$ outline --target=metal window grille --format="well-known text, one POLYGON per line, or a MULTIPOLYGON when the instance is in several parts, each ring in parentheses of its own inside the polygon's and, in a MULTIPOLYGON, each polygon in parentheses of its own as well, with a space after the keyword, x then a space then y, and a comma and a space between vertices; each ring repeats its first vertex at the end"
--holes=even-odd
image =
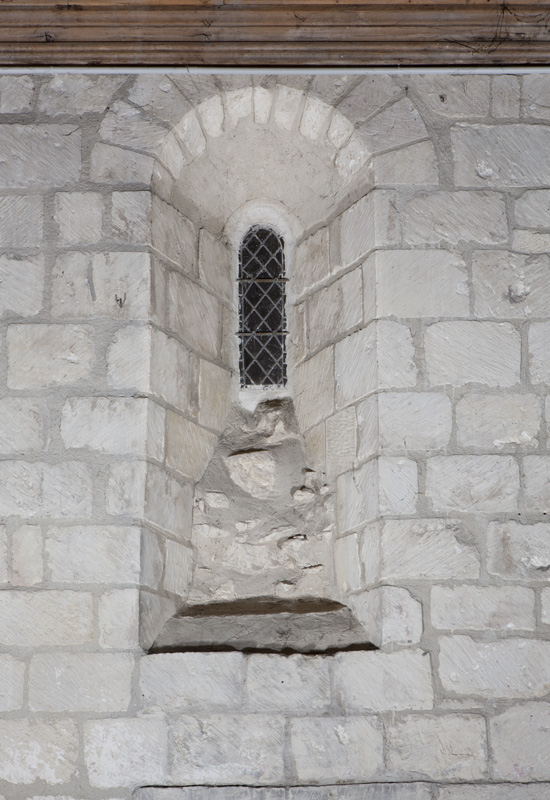
POLYGON ((273 229, 261 226, 253 226, 242 239, 239 255, 239 310, 240 374, 241 386, 258 385, 284 385, 286 381, 286 364, 285 343, 286 331, 284 259, 284 241, 273 229))

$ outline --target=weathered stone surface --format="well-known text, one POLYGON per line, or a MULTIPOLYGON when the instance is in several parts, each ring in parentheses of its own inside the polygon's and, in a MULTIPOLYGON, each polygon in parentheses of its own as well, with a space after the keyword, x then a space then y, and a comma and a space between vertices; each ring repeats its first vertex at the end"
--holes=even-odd
POLYGON ((546 383, 550 384, 550 323, 546 322, 535 322, 530 325, 529 332, 529 368, 532 383, 546 383))
POLYGON ((437 161, 434 148, 432 142, 422 142, 390 153, 379 155, 374 158, 374 172, 377 186, 389 185, 391 186, 406 185, 416 186, 438 184, 439 176, 437 161))
POLYGON ((153 247, 180 267, 185 273, 194 274, 196 269, 197 234, 192 223, 173 207, 154 195, 152 209, 152 239, 153 247))
MULTIPOLYGON (((477 554, 467 537, 460 522, 452 520, 388 520, 383 523, 380 538, 381 557, 380 570, 380 579, 399 579, 437 579, 473 577, 479 576, 479 564, 477 554)), ((369 548, 366 540, 364 559, 369 548)))
POLYGON ((550 94, 547 81, 545 81, 542 75, 532 74, 534 75, 526 75, 523 82, 523 112, 526 117, 530 117, 542 119, 548 119, 550 116, 548 108, 550 101, 550 94))
POLYGON ((486 772, 487 748, 486 742, 485 721, 481 716, 454 714, 450 715, 431 717, 423 715, 409 716, 390 727, 387 735, 388 747, 388 767, 396 775, 404 775, 435 780, 475 780, 484 779, 486 772))
POLYGON ((329 707, 331 697, 328 666, 327 659, 307 657, 300 655, 282 656, 267 654, 252 654, 248 659, 246 684, 248 700, 251 710, 259 712, 266 712, 298 714, 303 713, 321 713, 329 707))
POLYGON ((239 653, 177 653, 149 655, 140 661, 140 686, 145 707, 158 707, 166 711, 204 711, 238 709, 242 703, 242 686, 244 679, 244 657, 239 653))
POLYGON ((190 103, 182 96, 168 76, 160 74, 140 74, 128 94, 130 101, 148 110, 161 119, 170 123, 177 122, 190 107, 190 103))
POLYGON ((529 456, 524 459, 524 487, 526 507, 531 511, 545 511, 550 510, 550 458, 547 456, 529 456))
POLYGON ((51 785, 68 783, 76 772, 79 747, 78 738, 78 731, 75 721, 69 720, 30 721, 22 719, 0 720, 0 779, 12 784, 31 784, 37 781, 42 781, 46 784, 51 785))
POLYGON ((238 486, 253 497, 265 499, 273 493, 275 482, 275 476, 276 462, 274 456, 266 450, 260 450, 231 455, 226 460, 227 467, 231 478, 238 486))
POLYGON ((306 99, 302 116, 300 123, 300 133, 307 138, 314 142, 320 139, 326 131, 333 110, 332 106, 314 97, 308 96, 306 99))
POLYGON ((74 711, 85 711, 95 713, 125 711, 130 703, 131 678, 134 667, 134 656, 126 654, 65 653, 43 653, 34 655, 31 661, 29 673, 29 706, 32 711, 47 712, 74 711))
POLYGON ((541 621, 545 624, 550 625, 550 588, 544 588, 541 593, 541 621))
POLYGON ((140 718, 95 720, 85 723, 84 734, 85 761, 91 786, 103 788, 126 786, 133 787, 142 784, 152 784, 166 782, 167 774, 167 738, 166 725, 163 718, 151 716, 140 718))
POLYGON ((333 350, 329 347, 296 367, 295 374, 295 387, 294 400, 298 419, 302 430, 307 428, 319 422, 322 418, 331 414, 334 407, 334 361, 333 350))
POLYGON ((21 647, 62 646, 88 643, 92 640, 93 632, 92 607, 92 595, 85 592, 57 591, 27 592, 10 590, 0 593, 0 640, 3 645, 21 647))
MULTIPOLYGON (((447 252, 412 250, 394 250, 385 252, 379 251, 372 255, 365 264, 365 292, 368 291, 367 273, 374 269, 376 285, 376 316, 419 317, 440 317, 465 316, 469 314, 469 299, 468 280, 463 260, 447 252)), ((369 300, 365 297, 366 305, 369 300)))
POLYGON ((102 234, 104 197, 94 192, 64 192, 55 194, 54 218, 59 227, 59 245, 64 246, 83 244, 94 244, 100 241, 102 234))
POLYGON ((154 162, 153 158, 144 154, 123 149, 119 147, 101 143, 96 143, 92 149, 91 155, 90 178, 93 182, 104 183, 150 184, 154 162))
POLYGON ((60 187, 78 180, 80 172, 81 131, 78 126, 67 124, 60 125, 38 124, 31 126, 15 124, 3 125, 0 134, 0 151, 5 155, 0 165, 0 188, 18 188, 31 187, 35 190, 40 187, 60 187), (32 159, 28 160, 31 152, 32 159))
POLYGON ((381 771, 383 766, 383 749, 381 723, 375 716, 370 717, 350 717, 308 718, 291 720, 291 744, 298 780, 305 782, 327 783, 337 780, 356 781, 367 780, 381 771))
POLYGON ((231 391, 232 385, 232 373, 227 370, 201 358, 199 370, 199 421, 201 425, 221 431, 224 427, 233 395, 231 391))
POLYGON ((42 404, 34 400, 20 397, 5 397, 0 400, 0 452, 4 454, 26 453, 40 451, 44 445, 44 408, 42 404))
POLYGON ((378 470, 376 461, 371 461, 358 469, 345 473, 337 478, 337 515, 339 532, 343 533, 348 530, 358 527, 364 523, 377 516, 379 509, 378 480, 378 470))
POLYGON ((91 371, 94 355, 90 329, 84 326, 34 324, 36 325, 10 325, 7 333, 8 355, 8 386, 17 389, 71 384, 89 376, 91 371))
POLYGON ((453 786, 441 787, 439 791, 439 800, 545 800, 550 788, 549 784, 536 783, 525 785, 499 783, 495 785, 453 786))
POLYGON ((133 795, 136 800, 285 800, 286 791, 282 788, 270 788, 256 787, 250 788, 242 786, 226 786, 222 787, 216 786, 195 786, 191 787, 165 788, 150 787, 137 789, 133 795))
MULTIPOLYGON (((536 258, 498 250, 496 251, 477 251, 473 257, 473 281, 475 300, 475 314, 480 317, 527 318, 534 316, 543 316, 547 311, 550 300, 550 257, 546 254, 536 258)), ((549 249, 544 246, 543 251, 549 249)))
POLYGON ((44 464, 37 462, 32 463, 18 460, 0 462, 0 516, 4 517, 13 515, 29 517, 40 516, 62 517, 69 516, 85 517, 91 514, 92 480, 89 466, 81 462, 64 462, 57 464, 44 464))
POLYGON ((524 124, 515 124, 503 126, 493 125, 474 125, 458 124, 451 131, 456 186, 464 187, 492 186, 497 187, 526 186, 526 187, 546 185, 550 182, 550 167, 543 158, 533 158, 533 153, 545 153, 550 145, 550 130, 545 126, 536 126, 524 124))
POLYGON ((103 141, 129 148, 152 153, 158 152, 167 134, 167 129, 158 124, 153 123, 141 110, 120 100, 116 100, 111 106, 104 118, 100 128, 100 135, 103 141))
POLYGON ((423 632, 422 613, 422 605, 406 589, 392 586, 384 586, 349 598, 348 602, 358 619, 369 633, 372 643, 379 647, 389 644, 415 644, 419 642, 423 632))
POLYGON ((2 676, 2 681, 0 687, 0 712, 7 712, 19 709, 23 703, 23 699, 25 668, 25 663, 7 654, 0 654, 0 668, 2 676))
POLYGON ((169 285, 169 315, 171 328, 182 336, 191 346, 207 356, 213 357, 217 356, 219 345, 219 329, 220 309, 218 300, 211 294, 196 284, 176 273, 171 273, 169 285))
POLYGON ((432 324, 427 329, 425 337, 426 361, 429 379, 432 385, 448 384, 461 385, 471 383, 477 383, 501 387, 513 386, 520 381, 520 336, 511 324, 504 323, 461 321, 451 321, 432 324))
POLYGON ((307 304, 308 310, 308 343, 311 350, 317 349, 362 322, 363 317, 362 294, 362 274, 360 269, 355 269, 310 297, 307 304))
POLYGON ((206 783, 217 784, 235 784, 281 783, 284 775, 283 755, 284 721, 281 717, 252 715, 236 716, 227 715, 223 716, 197 718, 190 716, 183 716, 175 719, 170 726, 170 749, 172 761, 172 781, 182 784, 206 783))
POLYGON ((487 116, 489 112, 490 88, 490 77, 481 75, 412 75, 407 78, 411 92, 423 102, 432 112, 445 117, 458 118, 487 116))
POLYGON ((53 581, 58 583, 130 583, 139 581, 140 565, 140 528, 105 526, 93 526, 50 527, 47 531, 45 544, 46 564, 53 581))
POLYGON ((544 189, 526 191, 515 202, 514 209, 516 224, 521 227, 526 228, 550 228, 550 190, 544 189))
POLYGON ((520 114, 520 107, 521 89, 519 76, 509 75, 495 75, 492 79, 492 114, 496 117, 504 117, 517 118, 520 114))
POLYGON ((327 132, 327 139, 337 148, 343 148, 349 141, 355 131, 355 127, 352 122, 340 113, 334 113, 327 132))
POLYGON ((134 589, 113 589, 103 592, 100 598, 98 609, 99 646, 108 649, 133 648, 138 647, 138 591, 134 589))
POLYGON ((517 587, 480 587, 465 585, 452 587, 436 586, 431 590, 431 617, 433 626, 440 629, 455 630, 517 629, 524 630, 535 630, 535 597, 532 589, 517 587))
POLYGON ((352 206, 342 215, 340 225, 340 245, 342 266, 347 266, 365 256, 372 250, 376 243, 376 235, 374 222, 375 212, 375 203, 372 191, 352 206))
POLYGON ((424 450, 439 449, 448 445, 452 424, 452 409, 450 400, 446 395, 433 393, 383 393, 378 396, 379 420, 379 445, 384 450, 424 450))
POLYGON ((516 511, 518 506, 519 476, 518 464, 511 456, 445 456, 430 458, 427 464, 427 477, 426 492, 435 510, 483 511, 488 512, 516 511))
POLYGON ((327 471, 330 477, 335 477, 352 467, 357 453, 357 423, 355 407, 349 407, 333 415, 326 420, 326 445, 327 471))
MULTIPOLYGON (((31 195, 9 195, 0 197, 0 219, 2 219, 2 228, 0 232, 0 247, 34 247, 40 245, 43 233, 43 197, 31 195)), ((1 103, 1 88, 0 90, 0 105, 1 103)))
POLYGON ((536 581, 546 581, 550 564, 550 524, 540 523, 532 525, 524 525, 513 521, 504 523, 490 522, 487 533, 487 567, 490 574, 497 575, 503 578, 536 581))
POLYGON ((290 800, 431 800, 431 788, 426 784, 417 782, 413 783, 376 783, 370 782, 366 784, 354 784, 319 787, 315 786, 293 787, 289 790, 290 800))
POLYGON ((224 299, 232 300, 234 287, 232 277, 231 253, 226 245, 219 239, 211 235, 204 227, 200 230, 199 247, 199 278, 224 299))
POLYGON ((371 152, 376 153, 427 137, 427 131, 420 115, 408 98, 404 98, 378 114, 361 126, 359 130, 361 138, 366 144, 371 152))
POLYGON ((78 109, 79 114, 90 112, 103 112, 108 105, 112 96, 125 80, 125 76, 117 75, 89 75, 73 73, 56 74, 41 86, 38 104, 39 110, 45 112, 49 115, 66 114, 68 109, 78 109))
POLYGON ((21 113, 30 111, 33 103, 35 87, 32 77, 28 76, 4 75, 0 77, 0 113, 21 113))
POLYGON ((450 637, 441 637, 440 642, 439 676, 445 690, 455 693, 493 698, 521 698, 540 697, 546 695, 550 688, 550 643, 528 639, 508 639, 498 642, 480 643, 467 636, 456 636, 450 637))
POLYGON ((405 240, 412 244, 430 243, 431 244, 467 242, 478 242, 484 244, 489 244, 506 241, 508 237, 507 219, 504 197, 494 192, 436 192, 415 197, 406 207, 404 214, 404 232, 405 240))
POLYGON ((541 702, 533 702, 513 707, 490 720, 490 734, 493 753, 494 774, 497 779, 525 782, 532 780, 548 780, 550 776, 550 766, 547 755, 550 744, 550 704, 541 702))
POLYGON ((166 417, 166 464, 181 473, 197 481, 201 477, 213 452, 218 437, 209 431, 168 410, 166 417))
POLYGON ((517 252, 531 254, 547 254, 550 250, 550 234, 523 230, 514 231, 512 238, 512 249, 517 252))
POLYGON ((361 564, 358 555, 358 534, 351 534, 344 537, 337 539, 334 545, 334 565, 337 584, 342 592, 346 593, 352 591, 362 588, 362 583, 361 564))
POLYGON ((11 583, 16 586, 32 586, 43 581, 43 558, 42 554, 43 546, 42 532, 39 526, 29 525, 22 525, 15 530, 12 535, 12 572, 11 583))
MULTIPOLYGON (((355 124, 361 123, 371 117, 383 106, 392 100, 398 98, 402 93, 402 89, 393 82, 392 77, 388 75, 377 74, 365 77, 355 86, 351 90, 344 99, 338 103, 338 111, 355 124)), ((345 83, 338 87, 340 93, 344 89, 345 83)), ((353 79, 352 75, 346 76, 349 81, 353 79)), ((317 76, 316 80, 324 80, 317 76)), ((324 77, 325 84, 328 76, 324 77)), ((340 78, 339 83, 344 79, 340 78)))
POLYGON ((148 244, 151 240, 151 192, 138 191, 112 192, 112 213, 111 220, 113 237, 120 242, 135 244, 148 244))
POLYGON ((538 443, 541 410, 539 398, 535 395, 520 394, 512 395, 491 395, 469 394, 462 398, 456 405, 457 439, 459 446, 498 450, 517 446, 536 447, 538 443))
POLYGON ((429 709, 433 707, 433 691, 429 658, 423 658, 421 651, 405 651, 390 654, 377 652, 340 653, 335 658, 335 689, 338 699, 346 712, 380 711, 410 709, 429 709))
POLYGON ((2 288, 0 299, 0 314, 7 317, 13 314, 19 316, 31 317, 35 315, 42 309, 43 301, 44 275, 44 260, 42 255, 23 257, 0 256, 0 277, 2 288))
POLYGON ((185 599, 189 592, 191 584, 193 568, 193 552, 190 547, 174 541, 168 538, 165 542, 165 566, 163 584, 166 591, 179 595, 181 599, 185 599))

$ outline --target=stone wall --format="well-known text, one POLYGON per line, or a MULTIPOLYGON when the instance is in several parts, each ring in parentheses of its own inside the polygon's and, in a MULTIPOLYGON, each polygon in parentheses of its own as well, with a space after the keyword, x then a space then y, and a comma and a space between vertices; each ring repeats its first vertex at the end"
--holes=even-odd
MULTIPOLYGON (((542 800, 550 793, 550 523, 550 457, 548 449, 550 362, 550 75, 185 75, 0 75, 0 372, 4 387, 0 401, 0 797, 4 800, 284 800, 542 800), (285 238, 289 284, 289 383, 283 399, 295 409, 301 454, 334 499, 326 595, 352 610, 372 647, 323 654, 262 652, 262 640, 245 652, 147 652, 166 622, 192 598, 197 539, 193 537, 193 497, 234 416, 270 394, 238 392, 236 280, 238 242, 251 223, 273 224, 285 238)), ((238 586, 225 580, 216 599, 242 600, 238 586)), ((278 518, 265 558, 280 545, 278 518)), ((280 598, 280 590, 268 579, 262 596, 280 598)))

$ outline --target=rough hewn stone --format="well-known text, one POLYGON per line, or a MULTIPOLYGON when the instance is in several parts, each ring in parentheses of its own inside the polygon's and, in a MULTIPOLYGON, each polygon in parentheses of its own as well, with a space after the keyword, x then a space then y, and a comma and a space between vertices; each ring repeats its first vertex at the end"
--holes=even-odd
MULTIPOLYGON (((547 254, 534 258, 501 250, 475 252, 472 260, 475 303, 475 312, 478 317, 521 318, 537 317, 545 314, 550 300, 550 259, 547 254)), ((549 249, 543 245, 543 252, 549 249)))
POLYGON ((55 195, 54 217, 59 227, 59 245, 64 246, 83 244, 94 244, 100 241, 102 235, 103 213, 104 202, 101 195, 93 192, 64 192, 55 195))
POLYGON ((77 725, 73 720, 30 721, 23 719, 0 720, 0 779, 12 784, 31 784, 38 780, 48 785, 63 784, 71 780, 77 769, 77 760, 79 748, 77 725))
POLYGON ((360 127, 359 132, 362 139, 366 144, 371 152, 376 153, 427 137, 427 131, 421 117, 408 98, 404 98, 379 113, 360 127))
POLYGON ((0 247, 34 247, 40 245, 43 233, 43 198, 39 196, 27 195, 10 195, 0 197, 0 217, 2 221, 2 229, 0 233, 0 247))
POLYGON ((540 511, 547 512, 550 508, 550 458, 547 456, 529 456, 524 459, 524 490, 526 507, 531 511, 540 511))
POLYGON ((167 741, 166 724, 162 717, 151 716, 140 718, 94 720, 86 723, 84 729, 85 762, 91 786, 103 788, 126 786, 133 787, 142 784, 152 784, 165 782, 167 774, 167 741))
POLYGON ((0 451, 4 454, 18 454, 40 451, 44 445, 45 410, 42 404, 31 399, 19 397, 5 397, 0 400, 0 451))

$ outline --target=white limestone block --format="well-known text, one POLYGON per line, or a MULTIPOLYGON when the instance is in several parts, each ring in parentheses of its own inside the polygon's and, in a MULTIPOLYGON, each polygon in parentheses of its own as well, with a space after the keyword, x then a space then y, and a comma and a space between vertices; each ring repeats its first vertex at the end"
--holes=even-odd
POLYGON ((83 525, 85 526, 48 527, 45 540, 45 555, 46 565, 52 580, 56 583, 138 583, 140 575, 140 529, 135 527, 83 525))
POLYGON ((219 349, 219 324, 221 312, 219 302, 215 296, 178 273, 172 272, 170 276, 169 289, 169 317, 170 327, 179 334, 193 347, 206 356, 216 357, 219 349))
POLYGON ((409 591, 403 588, 392 586, 385 586, 351 597, 348 601, 358 619, 370 633, 372 643, 379 647, 391 644, 416 644, 420 641, 423 632, 422 613, 422 604, 413 598, 409 591))
POLYGON ((524 494, 526 507, 531 511, 540 511, 547 512, 550 508, 550 457, 546 456, 528 456, 524 458, 523 468, 524 476, 524 494))
POLYGON ((179 123, 173 128, 174 132, 182 144, 185 152, 191 160, 201 156, 206 147, 206 140, 198 119, 194 110, 191 110, 183 116, 179 123))
MULTIPOLYGON (((388 104, 391 100, 399 97, 404 91, 395 84, 391 76, 382 74, 372 74, 363 77, 357 85, 352 87, 351 91, 338 104, 338 110, 356 125, 373 116, 379 109, 388 104)), ((350 74, 347 79, 354 79, 350 74)))
POLYGON ((512 249, 517 252, 531 254, 547 254, 550 250, 550 234, 530 231, 526 230, 518 230, 513 233, 512 240, 512 249))
POLYGON ((26 785, 41 781, 48 785, 64 784, 70 781, 76 773, 79 748, 79 738, 76 722, 72 720, 54 719, 34 721, 22 719, 0 720, 0 779, 9 783, 26 785))
POLYGON ((17 76, 8 74, 0 77, 0 113, 20 113, 29 112, 32 108, 35 88, 33 78, 27 75, 17 76))
POLYGON ((90 180, 97 183, 150 184, 155 160, 150 156, 103 143, 95 143, 92 149, 90 167, 90 180))
POLYGON ((492 78, 492 116, 497 117, 512 118, 517 119, 520 115, 520 105, 521 89, 519 76, 509 75, 494 75, 492 78))
POLYGON ((545 383, 550 384, 550 322, 533 322, 529 328, 529 368, 531 380, 534 384, 545 383))
POLYGON ((280 84, 278 84, 275 98, 273 116, 275 123, 278 127, 290 132, 299 118, 298 115, 301 109, 304 96, 304 91, 280 84))
POLYGON ((546 189, 538 189, 525 191, 514 203, 514 211, 516 224, 523 228, 550 228, 550 190, 546 189))
POLYGON ((486 75, 465 75, 434 74, 430 75, 414 75, 409 77, 410 91, 418 95, 431 111, 441 116, 453 118, 483 117, 489 115, 490 87, 490 77, 486 75))
POLYGON ((202 475, 212 455, 218 437, 213 433, 168 410, 166 417, 166 462, 169 467, 197 481, 202 475))
POLYGON ((242 703, 242 691, 244 668, 244 658, 241 653, 229 652, 190 653, 146 655, 140 662, 140 687, 145 708, 160 708, 168 712, 181 711, 194 712, 239 709, 242 703))
POLYGON ((322 712, 329 707, 331 694, 327 659, 307 657, 297 654, 283 657, 275 654, 252 654, 248 659, 246 679, 248 702, 252 710, 260 712, 287 713, 293 714, 322 712))
POLYGON ((228 91, 225 95, 225 102, 228 128, 232 128, 239 124, 241 120, 253 114, 253 89, 249 85, 238 89, 228 91))
POLYGON ((379 418, 378 399, 380 395, 371 395, 371 396, 357 405, 357 418, 358 428, 357 432, 358 440, 358 460, 365 460, 373 455, 378 454, 380 445, 379 438, 379 418))
POLYGON ((358 469, 347 472, 337 478, 337 511, 338 529, 340 533, 359 527, 366 522, 375 518, 379 512, 378 489, 378 469, 375 461, 370 461, 358 469))
POLYGON ((7 337, 8 351, 8 387, 18 389, 72 384, 88 377, 91 372, 94 354, 90 328, 84 326, 45 324, 21 325, 9 325, 7 337))
POLYGON ((190 102, 179 92, 168 75, 150 73, 138 75, 128 93, 129 100, 151 112, 156 117, 172 124, 178 121, 191 106, 190 102))
POLYGON ((550 704, 542 702, 531 702, 513 706, 490 720, 489 725, 490 737, 493 754, 493 770, 496 779, 518 782, 526 782, 550 779, 550 767, 548 756, 550 745, 550 704))
POLYGON ((541 620, 543 624, 550 625, 550 587, 546 588, 543 588, 541 594, 541 620))
POLYGON ((418 469, 415 461, 402 457, 390 457, 382 456, 377 459, 378 470, 379 515, 390 515, 415 514, 418 494, 418 469))
POLYGON ((374 247, 399 244, 398 228, 399 220, 393 203, 394 195, 393 191, 380 189, 371 191, 360 200, 345 211, 341 218, 340 231, 341 266, 347 266, 368 255, 374 247))
POLYGON ((452 426, 452 407, 449 398, 441 393, 417 392, 419 393, 402 392, 398 393, 382 393, 378 395, 379 447, 384 450, 430 450, 443 448, 448 444, 452 426))
POLYGON ((357 590, 361 588, 362 584, 361 563, 359 558, 358 543, 358 536, 355 534, 350 534, 342 538, 337 539, 334 543, 334 566, 337 584, 341 592, 345 593, 357 590))
POLYGON ((295 390, 294 399, 297 417, 302 430, 307 429, 332 413, 334 406, 334 362, 333 349, 328 347, 306 361, 298 365, 295 370, 295 390))
POLYGON ((29 671, 29 710, 45 713, 66 711, 71 713, 80 711, 98 713, 114 712, 127 710, 131 697, 131 682, 134 665, 134 657, 129 654, 67 653, 37 653, 31 659, 29 671))
POLYGON ((0 683, 0 709, 1 713, 18 710, 23 704, 23 700, 25 669, 25 663, 7 654, 0 654, 0 672, 2 676, 2 680, 0 683))
POLYGON ((254 122, 259 125, 265 125, 269 122, 273 99, 272 93, 267 89, 257 85, 253 90, 254 122))
POLYGON ((345 146, 352 136, 355 130, 355 126, 350 120, 337 110, 333 114, 327 133, 327 138, 334 147, 339 149, 345 146))
POLYGON ((427 131, 420 115, 408 98, 404 98, 377 114, 362 125, 359 129, 360 135, 372 152, 375 153, 413 142, 419 139, 427 138, 427 131))
MULTIPOLYGON (((41 244, 43 233, 43 198, 35 195, 7 195, 0 198, 0 247, 35 247, 41 244)), ((3 294, 6 288, 2 284, 3 294)), ((0 104, 1 104, 1 91, 0 87, 0 104)), ((0 76, 0 86, 2 79, 0 76)), ((18 265, 22 264, 18 261, 18 265)))
POLYGON ((108 514, 115 515, 121 514, 125 515, 140 516, 144 515, 145 503, 145 489, 148 464, 143 461, 122 461, 111 464, 108 475, 106 490, 106 510, 108 514))
POLYGON ((215 138, 223 134, 224 128, 224 110, 222 100, 218 94, 202 102, 197 108, 197 111, 205 133, 208 137, 215 138))
POLYGON ((383 767, 383 738, 380 720, 373 715, 360 717, 340 717, 298 718, 291 721, 291 744, 298 780, 305 783, 335 783, 339 781, 354 782, 368 781, 381 772, 383 767))
POLYGON ((11 583, 15 586, 32 586, 42 582, 43 578, 43 541, 41 527, 33 525, 21 525, 12 534, 12 572, 11 583))
POLYGON ((229 455, 225 461, 231 480, 245 492, 258 499, 266 499, 272 495, 275 489, 277 463, 275 458, 268 450, 255 450, 229 455))
POLYGON ((167 737, 166 724, 163 717, 150 716, 139 718, 92 720, 85 723, 84 730, 84 744, 85 762, 92 787, 104 788, 165 783, 167 779, 167 737))
POLYGON ((467 394, 456 405, 457 439, 459 446, 498 450, 518 446, 537 447, 541 416, 541 400, 535 395, 520 394, 506 395, 493 395, 467 394))
POLYGON ((112 192, 112 233, 115 240, 126 243, 137 244, 148 244, 151 240, 151 192, 137 191, 112 192))
POLYGON ((67 246, 81 244, 96 244, 101 240, 102 234, 104 199, 100 194, 93 192, 63 192, 55 194, 54 203, 54 218, 59 227, 59 234, 58 241, 60 246, 67 246))
POLYGON ((478 242, 484 244, 490 244, 507 241, 508 235, 506 210, 503 196, 495 193, 471 192, 434 192, 429 194, 419 195, 409 202, 404 211, 404 234, 406 241, 412 244, 433 244, 467 242, 478 242))
POLYGON ((79 181, 81 162, 81 129, 73 124, 52 125, 48 124, 23 125, 18 124, 4 124, 0 133, 0 150, 4 155, 0 168, 0 188, 17 188, 32 187, 33 192, 42 187, 60 187, 79 181))
POLYGON ((200 232, 199 249, 199 278, 204 282, 222 298, 231 301, 234 293, 234 284, 230 252, 226 245, 219 239, 210 234, 206 229, 202 228, 200 232))
POLYGON ((3 524, 0 528, 0 584, 6 584, 8 581, 8 571, 9 567, 8 560, 8 537, 6 528, 3 524))
POLYGON ((521 630, 535 630, 535 597, 532 589, 520 587, 484 587, 463 585, 454 587, 436 586, 431 589, 431 615, 432 625, 436 628, 446 630, 477 630, 484 631, 488 629, 521 630))
POLYGON ((110 589, 101 594, 98 607, 98 622, 99 634, 98 639, 100 647, 106 649, 129 649, 138 647, 139 643, 138 636, 139 614, 139 594, 137 589, 127 588, 129 589, 110 589))
POLYGON ((170 539, 165 539, 165 565, 163 585, 165 590, 178 595, 182 598, 186 598, 189 592, 192 577, 193 565, 193 551, 189 546, 183 545, 170 539))
POLYGON ((434 147, 431 142, 421 142, 389 153, 376 156, 373 161, 376 185, 381 186, 388 185, 392 186, 409 185, 413 186, 434 185, 439 184, 439 171, 434 147))
POLYGON ((475 715, 449 714, 442 716, 410 715, 390 726, 387 734, 388 752, 388 767, 394 775, 409 778, 412 773, 416 778, 434 780, 465 780, 470 781, 481 780, 486 777, 487 749, 484 717, 475 715))
POLYGON ((355 407, 348 407, 329 417, 326 421, 326 446, 327 474, 331 477, 335 477, 352 468, 357 456, 357 423, 355 407))
POLYGON ((346 652, 337 654, 335 658, 335 692, 346 713, 361 713, 367 711, 392 711, 406 709, 431 709, 434 703, 430 659, 423 656, 420 650, 404 650, 393 653, 371 652, 346 652))
POLYGON ((29 592, 14 590, 0 592, 0 642, 6 646, 25 647, 60 646, 86 644, 93 640, 92 595, 86 592, 62 591, 57 590, 29 592))
POLYGON ((5 397, 0 400, 0 453, 5 454, 26 453, 40 451, 44 446, 45 409, 41 403, 29 398, 19 397, 5 397))
POLYGON ((532 525, 526 525, 513 521, 503 523, 493 522, 489 524, 487 532, 487 567, 489 574, 511 580, 546 581, 548 577, 548 570, 550 566, 550 524, 544 523, 539 523, 532 525))
POLYGON ((126 76, 120 75, 90 75, 74 73, 60 73, 53 76, 41 86, 40 91, 38 105, 39 110, 49 115, 66 114, 68 109, 77 109, 80 114, 90 112, 104 112, 109 103, 111 98, 124 81, 126 76))
POLYGON ((427 463, 426 494, 431 501, 434 509, 440 511, 453 511, 512 512, 518 510, 519 472, 517 462, 509 456, 478 455, 480 456, 443 456, 430 458, 427 463))
POLYGON ((12 515, 30 517, 39 516, 64 517, 69 516, 86 517, 91 514, 92 500, 92 480, 90 466, 81 462, 63 462, 58 464, 32 463, 20 460, 0 461, 0 516, 4 517, 12 515))
POLYGON ((284 732, 284 719, 278 716, 246 715, 233 716, 228 714, 221 716, 200 717, 184 716, 177 717, 171 724, 171 737, 172 779, 175 783, 196 784, 206 783, 218 785, 247 784, 281 784, 284 775, 283 754, 284 732))
POLYGON ((453 693, 491 698, 531 698, 545 696, 550 689, 550 642, 540 641, 522 638, 512 638, 496 642, 480 643, 468 636, 460 636, 440 637, 439 675, 444 689, 453 693))
POLYGON ((520 352, 521 348, 519 332, 511 325, 507 323, 463 321, 450 321, 431 324, 427 329, 425 335, 426 364, 431 385, 480 383, 493 387, 510 387, 520 382, 520 352))
POLYGON ((12 257, 7 256, 0 256, 0 278, 2 289, 0 297, 0 316, 7 316, 11 314, 27 317, 31 317, 39 313, 43 305, 44 277, 44 259, 42 255, 23 257, 12 257))
MULTIPOLYGON (((472 261, 476 317, 522 318, 537 317, 546 315, 550 298, 550 260, 547 254, 536 258, 498 250, 496 251, 478 251, 474 253, 472 261)), ((549 248, 543 247, 543 253, 549 248)))
POLYGON ((325 345, 333 339, 342 335, 355 326, 360 325, 363 320, 362 289, 362 276, 361 269, 355 269, 309 297, 307 304, 308 314, 308 342, 310 351, 325 345))
POLYGON ((110 105, 108 113, 104 117, 99 132, 100 138, 105 142, 133 149, 144 151, 153 155, 160 151, 161 146, 167 134, 167 129, 159 124, 154 123, 141 109, 132 106, 121 100, 117 100, 110 105))
POLYGON ((318 282, 326 278, 330 274, 328 228, 323 228, 300 243, 296 249, 293 267, 293 280, 295 284, 295 290, 299 295, 301 291, 309 289, 318 282))
POLYGON ((152 203, 152 243, 154 248, 176 264, 185 272, 190 274, 195 272, 196 267, 197 234, 193 224, 171 205, 154 196, 152 203))
POLYGON ((548 107, 550 103, 550 93, 548 84, 543 75, 532 74, 534 75, 526 75, 523 81, 523 112, 524 116, 533 118, 546 119, 550 118, 548 107))
POLYGON ((332 106, 315 97, 307 96, 300 124, 300 133, 307 138, 315 142, 323 137, 333 110, 332 106))
POLYGON ((223 429, 232 398, 231 386, 232 382, 232 376, 231 372, 208 361, 200 358, 199 375, 199 424, 219 431, 223 429))
POLYGON ((499 782, 493 785, 487 784, 444 786, 439 789, 439 800, 546 800, 549 787, 547 783, 537 783, 521 784, 513 783, 503 784, 499 782))

